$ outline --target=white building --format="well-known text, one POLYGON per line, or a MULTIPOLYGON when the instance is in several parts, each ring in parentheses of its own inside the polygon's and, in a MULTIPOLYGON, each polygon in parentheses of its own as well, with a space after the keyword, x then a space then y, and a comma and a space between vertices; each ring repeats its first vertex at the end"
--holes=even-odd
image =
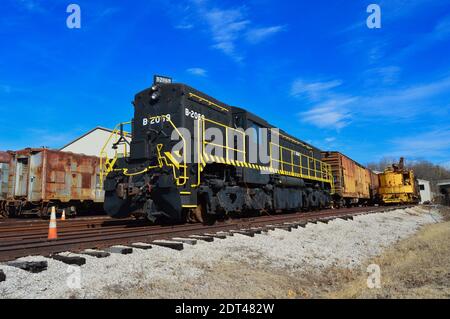
MULTIPOLYGON (((70 152, 100 157, 102 150, 107 154, 108 158, 114 157, 116 151, 113 149, 113 145, 118 139, 119 135, 115 134, 114 136, 112 130, 100 127, 97 127, 86 133, 80 137, 69 143, 60 149, 61 151, 70 152)), ((129 145, 126 143, 121 143, 117 149, 117 154, 129 153, 129 145)), ((131 140, 130 138, 126 138, 129 143, 131 140)))
POLYGON ((430 182, 425 180, 418 179, 420 194, 421 200, 421 204, 423 204, 425 202, 431 202, 432 198, 432 194, 431 189, 430 182))

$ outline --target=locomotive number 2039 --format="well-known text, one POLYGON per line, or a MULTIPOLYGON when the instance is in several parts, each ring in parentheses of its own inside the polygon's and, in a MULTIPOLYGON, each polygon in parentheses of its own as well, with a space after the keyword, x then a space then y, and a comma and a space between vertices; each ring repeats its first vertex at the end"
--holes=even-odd
POLYGON ((156 124, 163 122, 169 121, 171 119, 171 115, 169 114, 165 114, 163 115, 155 116, 148 118, 143 118, 143 126, 145 126, 149 124, 151 125, 156 124))

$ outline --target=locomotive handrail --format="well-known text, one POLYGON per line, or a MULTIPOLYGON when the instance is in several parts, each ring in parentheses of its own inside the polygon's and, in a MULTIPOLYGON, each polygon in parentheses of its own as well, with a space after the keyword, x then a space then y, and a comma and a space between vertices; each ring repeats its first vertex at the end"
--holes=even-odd
POLYGON ((225 153, 224 162, 227 164, 231 164, 235 163, 234 156, 231 156, 234 158, 230 158, 229 151, 236 154, 242 154, 243 161, 236 161, 239 162, 245 162, 246 157, 246 153, 245 132, 241 130, 233 128, 219 122, 209 119, 205 118, 201 118, 202 124, 202 143, 203 155, 208 161, 209 157, 205 151, 207 145, 211 145, 222 149, 225 153), (206 140, 206 136, 205 132, 206 128, 205 122, 209 122, 219 126, 225 129, 225 145, 222 145, 208 141, 206 140), (242 135, 242 140, 243 142, 242 149, 235 148, 229 146, 228 135, 229 130, 238 134, 242 135))
POLYGON ((117 155, 122 154, 126 157, 127 155, 127 145, 125 142, 123 153, 118 153, 118 148, 114 148, 114 156, 111 158, 108 157, 108 153, 107 149, 108 145, 110 145, 114 138, 116 138, 112 144, 116 144, 121 137, 128 138, 129 133, 123 131, 123 126, 131 124, 131 120, 127 122, 124 122, 117 124, 111 133, 101 149, 99 156, 100 160, 100 188, 104 187, 103 186, 104 179, 108 173, 112 171, 117 160, 119 156, 117 155))
POLYGON ((165 119, 165 121, 169 123, 178 134, 183 142, 183 162, 179 163, 172 155, 170 152, 165 152, 161 155, 163 144, 157 144, 158 161, 161 167, 164 162, 167 166, 172 167, 173 174, 175 181, 176 179, 177 186, 184 186, 187 182, 188 178, 187 173, 187 143, 185 137, 181 133, 175 124, 171 120, 170 116, 162 115, 161 117, 165 119), (183 171, 177 176, 176 171, 177 169, 183 171))
MULTIPOLYGON (((308 178, 319 181, 329 183, 331 187, 331 193, 335 192, 331 165, 324 162, 309 155, 303 154, 291 149, 272 142, 269 143, 270 159, 269 167, 247 162, 246 157, 245 132, 229 127, 226 125, 213 120, 202 117, 199 121, 199 131, 201 126, 202 136, 201 140, 202 156, 199 161, 197 174, 198 178, 197 182, 193 187, 200 185, 200 174, 205 164, 202 161, 204 157, 207 161, 213 161, 224 164, 229 164, 263 170, 274 173, 303 178, 308 178), (207 121, 225 129, 225 146, 206 140, 205 131, 207 121), (239 134, 243 134, 243 146, 242 150, 229 146, 228 135, 229 130, 235 131, 239 134), (225 151, 225 156, 221 157, 216 155, 210 155, 206 154, 206 145, 211 145, 220 148, 225 151), (243 154, 243 161, 236 161, 229 156, 229 151, 243 154), (272 146, 277 146, 280 150, 280 159, 275 159, 272 155, 272 146), (283 159, 283 150, 290 152, 290 161, 283 159), (294 160, 294 154, 299 155, 299 162, 297 165, 294 160), (281 164, 281 167, 275 168, 274 162, 281 164), (290 170, 286 170, 284 166, 290 166, 290 170)), ((279 134, 283 138, 287 138, 285 135, 279 134)), ((311 152, 312 150, 309 146, 307 151, 311 152)), ((300 142, 296 144, 307 146, 300 142)))
MULTIPOLYGON (((167 166, 172 167, 174 176, 178 186, 182 186, 186 183, 187 179, 186 152, 183 152, 183 164, 174 164, 175 159, 171 156, 167 156, 167 154, 161 154, 162 145, 157 145, 158 159, 159 165, 149 166, 138 172, 129 173, 127 168, 118 169, 126 176, 133 176, 145 173, 154 168, 161 167, 165 164, 167 166), (176 171, 177 169, 181 169, 182 173, 177 175, 176 171)), ((131 124, 131 121, 117 124, 104 144, 100 152, 100 187, 103 187, 103 183, 104 179, 108 173, 114 170, 114 165, 119 157, 118 149, 114 149, 114 156, 111 158, 108 157, 107 146, 110 144, 114 137, 116 138, 115 143, 121 138, 118 135, 119 131, 123 125, 131 124)), ((184 137, 169 117, 164 117, 167 122, 173 127, 183 141, 184 149, 186 149, 186 141, 184 137)), ((124 145, 124 156, 127 156, 127 152, 126 145, 124 145)), ((124 133, 125 137, 127 137, 128 133, 124 133)))
POLYGON ((271 142, 270 143, 270 167, 278 170, 278 173, 302 178, 309 178, 311 179, 330 183, 333 193, 334 191, 334 184, 330 165, 308 155, 300 153, 284 146, 271 142), (279 148, 280 159, 277 159, 272 156, 272 146, 279 148), (283 160, 283 150, 287 151, 290 155, 290 162, 283 160), (299 157, 299 162, 297 165, 294 160, 294 153, 299 157), (275 168, 274 162, 275 163, 281 164, 279 168, 275 168), (291 170, 286 170, 284 166, 289 166, 291 170), (308 166, 302 165, 305 160, 308 166), (298 171, 295 171, 297 167, 298 171), (303 172, 306 171, 306 174, 303 172))

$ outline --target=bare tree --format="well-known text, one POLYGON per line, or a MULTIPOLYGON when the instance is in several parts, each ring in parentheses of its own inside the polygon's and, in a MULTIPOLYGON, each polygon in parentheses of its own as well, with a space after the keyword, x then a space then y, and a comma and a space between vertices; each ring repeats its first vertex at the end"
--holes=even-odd
POLYGON ((397 159, 390 157, 384 157, 380 159, 379 162, 372 162, 367 164, 366 166, 370 169, 375 171, 379 171, 383 172, 384 171, 386 167, 390 166, 393 164, 398 163, 398 159, 397 159))

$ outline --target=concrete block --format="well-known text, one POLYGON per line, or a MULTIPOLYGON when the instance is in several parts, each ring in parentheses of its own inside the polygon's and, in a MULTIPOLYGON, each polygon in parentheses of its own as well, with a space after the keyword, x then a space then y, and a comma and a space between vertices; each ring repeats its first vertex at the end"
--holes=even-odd
POLYGON ((159 246, 168 248, 180 251, 183 250, 184 247, 182 242, 173 241, 163 240, 156 240, 152 242, 153 245, 157 245, 159 246))
POLYGON ((108 248, 105 250, 111 253, 120 254, 130 254, 134 251, 133 250, 131 247, 117 246, 113 246, 108 248))
POLYGON ((209 236, 197 235, 191 235, 187 237, 192 238, 199 240, 205 241, 208 242, 212 242, 214 241, 214 237, 209 236))
POLYGON ((99 258, 105 258, 110 256, 110 253, 108 252, 96 250, 86 250, 81 253, 82 254, 83 254, 94 257, 99 258))
POLYGON ((152 248, 153 247, 149 244, 145 243, 134 243, 130 245, 130 247, 138 249, 147 250, 152 248))
POLYGON ((38 273, 47 270, 48 265, 47 261, 14 261, 12 262, 8 262, 7 265, 10 266, 22 269, 29 272, 34 273, 38 273))
POLYGON ((181 242, 185 244, 191 245, 195 245, 197 244, 197 240, 196 239, 188 238, 187 238, 176 237, 171 239, 174 241, 181 242))
POLYGON ((86 259, 84 257, 76 256, 68 256, 56 254, 57 255, 51 255, 50 258, 60 261, 66 264, 72 265, 76 265, 80 266, 85 264, 86 263, 86 259))

